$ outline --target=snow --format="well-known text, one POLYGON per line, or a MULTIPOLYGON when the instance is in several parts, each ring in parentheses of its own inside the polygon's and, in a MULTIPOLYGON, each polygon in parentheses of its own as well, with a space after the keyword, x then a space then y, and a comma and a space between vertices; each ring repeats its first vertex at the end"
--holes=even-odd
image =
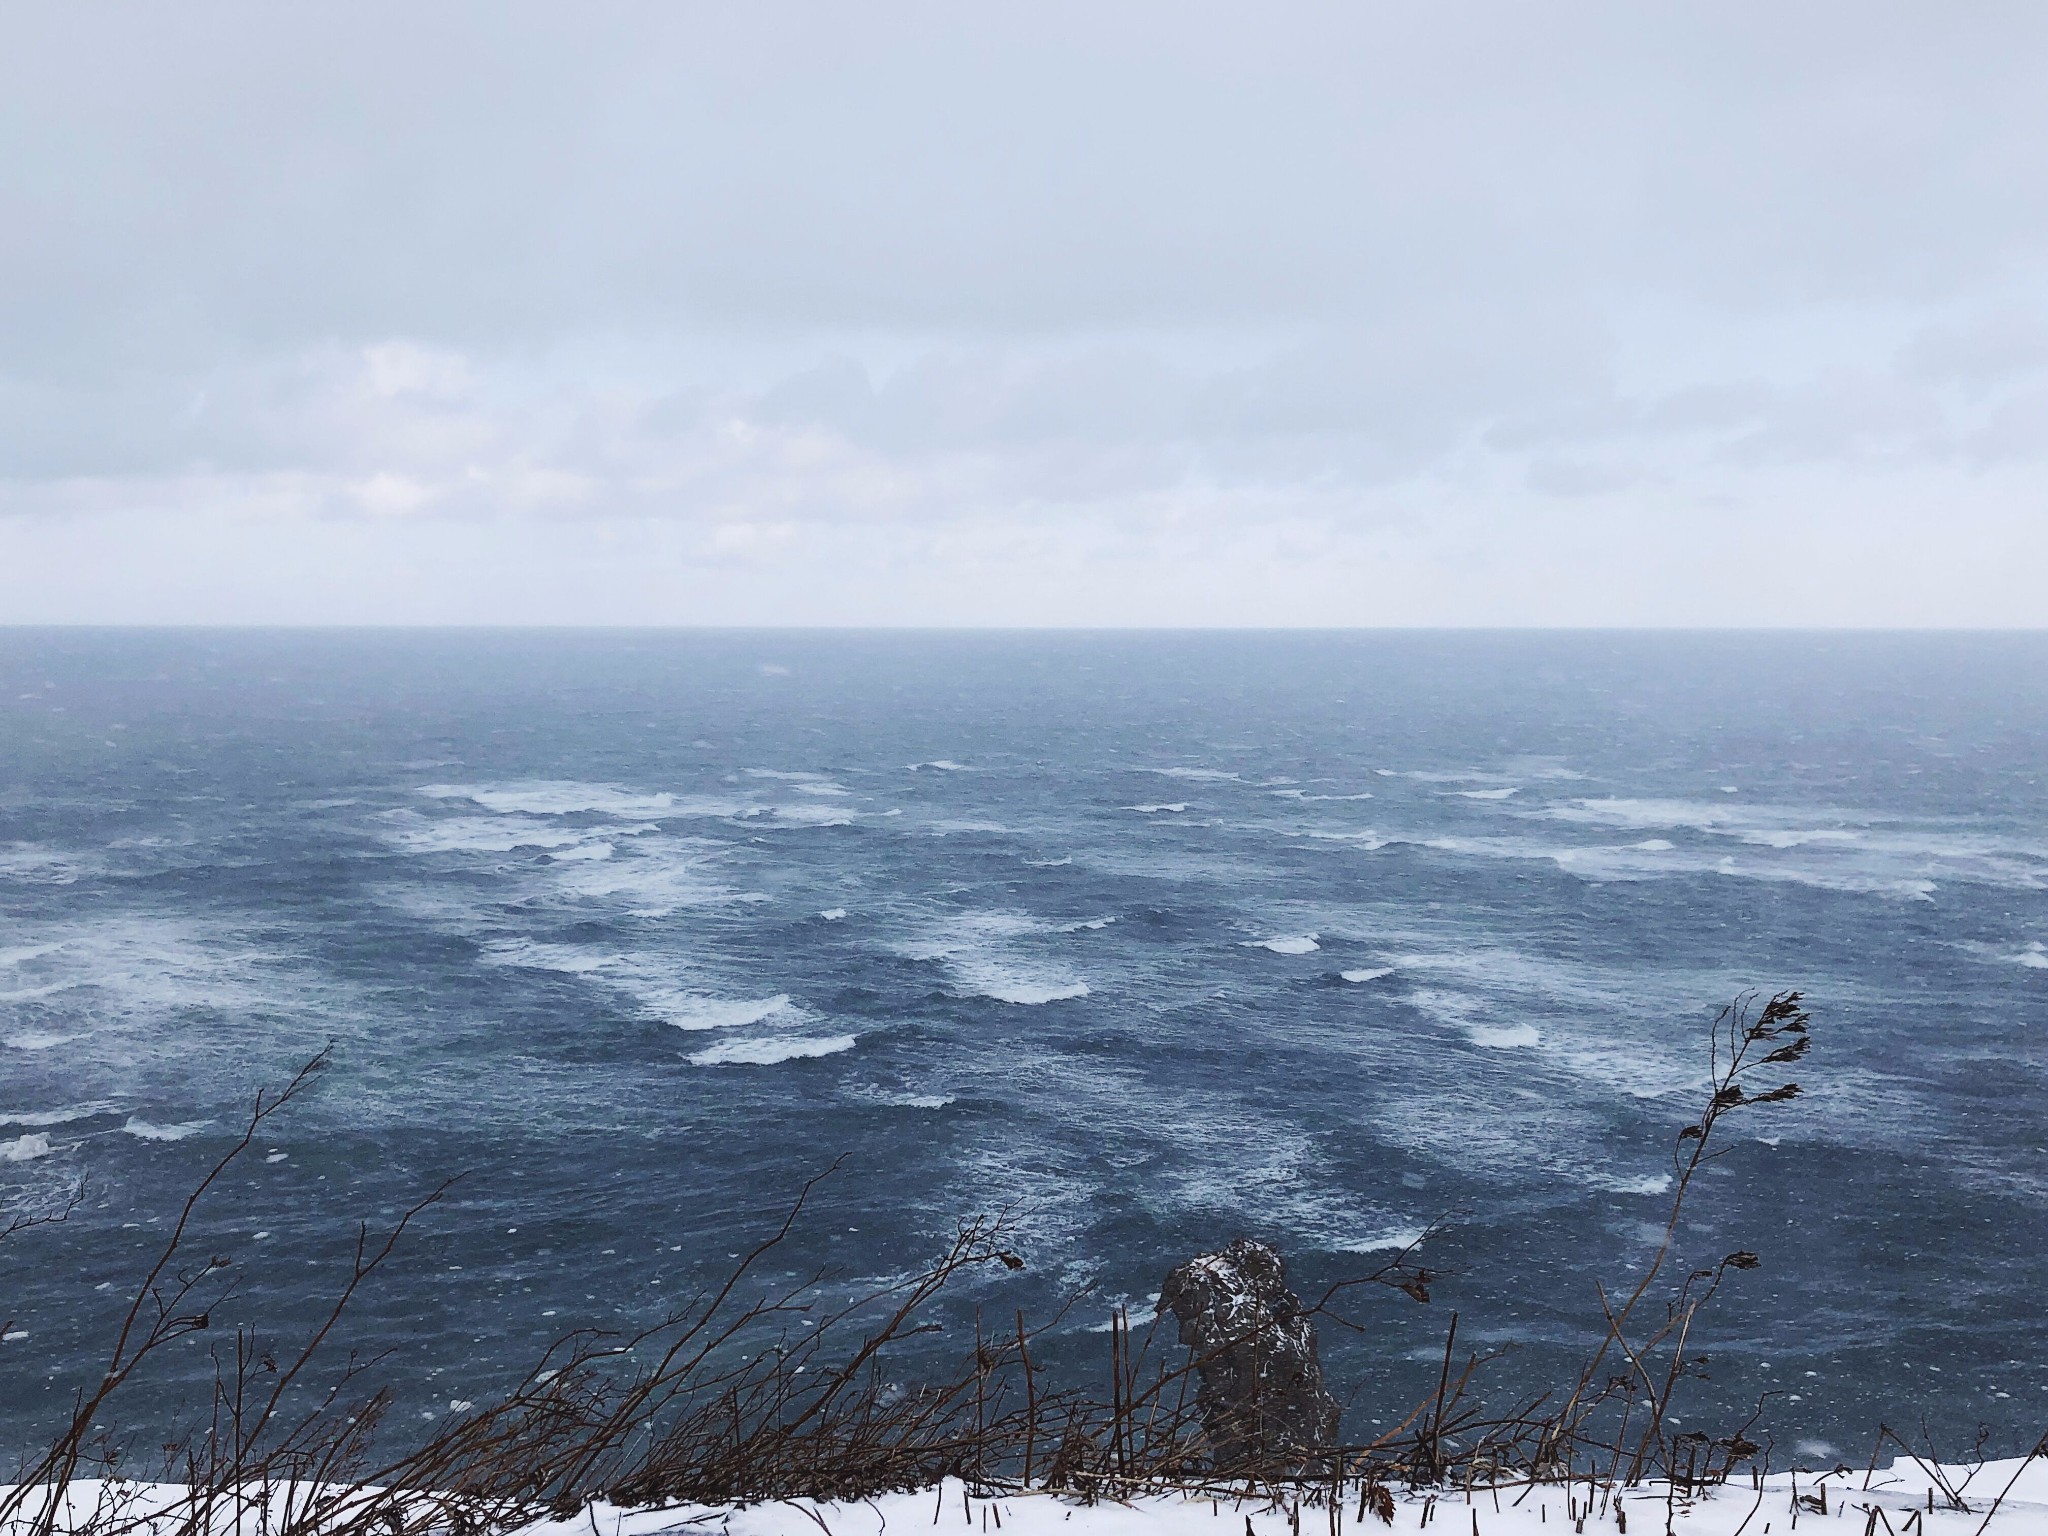
MULTIPOLYGON (((999 1530, 1009 1536, 1280 1536, 1433 1531, 1442 1536, 1573 1536, 1572 1504, 1587 1505, 1588 1484, 1517 1484, 1435 1492, 1394 1489, 1395 1519, 1390 1529, 1369 1511, 1360 1521, 1355 1489, 1335 1527, 1323 1506, 1294 1507, 1262 1497, 1147 1495, 1128 1501, 1087 1502, 1042 1492, 983 1499, 953 1478, 938 1487, 847 1504, 781 1502, 738 1508, 695 1506, 623 1511, 600 1503, 571 1519, 536 1521, 519 1536, 671 1536, 682 1530, 732 1536, 878 1536, 893 1530, 999 1530)), ((1624 1491, 1619 1499, 1595 1489, 1586 1526, 1597 1536, 1620 1531, 1615 1509, 1625 1512, 1628 1536, 1786 1536, 1802 1528, 1815 1536, 1921 1536, 2048 1536, 2048 1459, 2012 1459, 1968 1467, 1943 1467, 1937 1479, 1922 1462, 1901 1460, 1878 1472, 1773 1473, 1760 1484, 1742 1477, 1704 1496, 1686 1499, 1655 1483, 1624 1491), (1944 1508, 1942 1479, 1962 1493, 1968 1512, 1944 1508), (1792 1501, 1815 1498, 1824 1484, 1828 1513, 1792 1501), (1930 1489, 1938 1508, 1926 1511, 1930 1489)), ((133 1511, 168 1500, 171 1488, 80 1482, 73 1485, 69 1509, 82 1519, 109 1498, 133 1511)))

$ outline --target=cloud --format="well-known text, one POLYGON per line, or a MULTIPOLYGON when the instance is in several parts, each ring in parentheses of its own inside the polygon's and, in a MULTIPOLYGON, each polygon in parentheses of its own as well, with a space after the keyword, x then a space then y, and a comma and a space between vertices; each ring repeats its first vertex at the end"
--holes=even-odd
POLYGON ((604 579, 646 595, 638 612, 761 621, 994 614, 1027 620, 1614 621, 1698 614, 1756 620, 1709 586, 1701 548, 1755 548, 1840 591, 1839 622, 2044 622, 2041 598, 1984 606, 1985 581, 2031 551, 2020 509, 2040 506, 2048 403, 2048 201, 2032 149, 2048 132, 2048 13, 2014 3, 1941 17, 1908 5, 1402 8, 1296 3, 1250 12, 1186 4, 694 8, 215 4, 161 14, 87 4, 10 13, 0 39, 0 523, 68 521, 73 531, 13 529, 17 556, 58 561, 0 617, 260 616, 251 593, 340 571, 373 588, 335 610, 419 617, 605 618, 604 579), (154 527, 158 593, 138 599, 102 540, 154 527), (1349 602, 1337 574, 1412 583, 1400 604, 1349 602), (1536 595, 1487 575, 1507 550, 1553 585, 1536 595), (1955 549, 1964 508, 1981 543, 1955 549))

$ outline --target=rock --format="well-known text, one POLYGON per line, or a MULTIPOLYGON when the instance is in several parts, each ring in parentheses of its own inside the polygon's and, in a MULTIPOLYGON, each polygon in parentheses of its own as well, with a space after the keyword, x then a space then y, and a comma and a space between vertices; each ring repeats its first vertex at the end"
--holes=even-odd
POLYGON ((1171 1312, 1179 1322, 1179 1341, 1193 1351, 1200 1378, 1197 1402, 1217 1466, 1301 1469, 1315 1451, 1334 1443, 1341 1409, 1324 1384, 1313 1323, 1285 1282, 1285 1264, 1274 1248, 1240 1237, 1218 1253, 1200 1255, 1172 1271, 1162 1285, 1158 1313, 1171 1312))

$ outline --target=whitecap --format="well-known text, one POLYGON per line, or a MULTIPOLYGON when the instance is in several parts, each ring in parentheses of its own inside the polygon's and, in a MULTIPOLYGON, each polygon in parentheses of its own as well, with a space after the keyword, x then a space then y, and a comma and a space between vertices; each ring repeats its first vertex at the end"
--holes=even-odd
POLYGON ((688 1056, 690 1063, 701 1066, 746 1064, 770 1065, 789 1060, 819 1057, 851 1050, 858 1038, 850 1034, 830 1037, 796 1037, 784 1036, 726 1041, 688 1056))
POLYGON ((787 994, 777 994, 757 999, 672 998, 661 1008, 666 1022, 679 1029, 697 1031, 739 1028, 756 1024, 791 1010, 791 997, 787 994))
POLYGON ((482 958, 488 963, 533 969, 543 969, 574 975, 584 975, 623 963, 627 959, 623 954, 524 940, 496 942, 486 945, 482 958))
POLYGON ((211 1122, 203 1119, 190 1122, 158 1124, 131 1116, 121 1128, 124 1133, 144 1140, 168 1142, 183 1140, 205 1128, 211 1122))
POLYGON ((897 945, 897 952, 913 960, 943 962, 959 991, 1018 1005, 1038 1005, 1090 995, 1088 984, 1062 965, 1036 961, 1020 951, 1024 941, 1059 931, 1037 918, 1013 912, 981 911, 951 915, 912 941, 897 945))
POLYGON ((1247 941, 1245 947, 1259 947, 1281 955, 1300 955, 1319 951, 1319 935, 1309 934, 1277 937, 1258 941, 1247 941))
POLYGON ((1118 920, 1114 915, 1099 918, 1084 920, 1062 925, 1059 931, 1068 933, 1099 930, 1115 924, 1118 920))
POLYGON ((818 915, 823 921, 838 921, 844 919, 847 915, 847 909, 835 907, 821 911, 818 915))
POLYGON ((111 1112, 111 1106, 103 1103, 42 1111, 0 1112, 0 1125, 13 1125, 27 1127, 44 1127, 65 1124, 111 1112))
POLYGON ((1240 775, 1236 772, 1200 767, 1180 767, 1176 766, 1146 770, 1160 775, 1188 781, 1207 782, 1239 781, 1240 775))
POLYGON ((1021 861, 1028 867, 1035 868, 1053 868, 1069 866, 1073 863, 1070 855, 1056 859, 1042 860, 1025 859, 1021 861))
POLYGON ((2013 962, 2024 967, 2038 969, 2048 969, 2048 953, 2044 953, 2043 946, 2035 942, 2018 954, 2011 957, 2013 962))
POLYGON ((1395 967, 1384 967, 1380 968, 1348 970, 1338 973, 1344 981, 1352 983, 1364 983, 1394 974, 1395 967))
POLYGON ((1184 802, 1170 803, 1142 804, 1126 807, 1126 809, 1142 814, 1183 813, 1188 810, 1188 803, 1184 802))
POLYGON ((599 861, 611 858, 616 851, 615 844, 604 841, 579 844, 558 850, 548 855, 552 861, 562 862, 599 861))
POLYGON ((679 803, 671 793, 637 791, 610 784, 575 781, 544 780, 492 785, 434 784, 420 787, 418 794, 435 799, 467 799, 497 813, 553 816, 579 814, 594 814, 625 817, 656 815, 671 812, 704 815, 724 813, 701 802, 679 803))
POLYGON ((1338 1244, 1339 1251, 1354 1253, 1368 1253, 1391 1250, 1406 1250, 1418 1247, 1427 1236, 1427 1229, 1413 1226, 1404 1226, 1342 1239, 1338 1244))
POLYGON ((1631 1178, 1612 1176, 1596 1176, 1590 1181, 1601 1189, 1617 1194, 1650 1196, 1668 1192, 1672 1185, 1672 1177, 1668 1172, 1631 1178))
POLYGON ((856 818, 855 813, 827 805, 792 804, 767 808, 758 815, 748 819, 774 826, 811 827, 834 827, 852 824, 856 818))
POLYGON ((84 871, 82 865, 71 856, 35 844, 17 843, 0 848, 0 877, 16 878, 37 883, 62 885, 75 883, 84 871))
POLYGON ((1534 1025, 1520 1024, 1499 1027, 1472 1026, 1467 1029, 1468 1036, 1474 1044, 1491 1049, 1519 1049, 1533 1047, 1541 1043, 1541 1033, 1534 1025))
POLYGON ((1353 830, 1326 830, 1310 829, 1303 832, 1288 834, 1304 836, 1312 840, 1356 844, 1364 851, 1371 852, 1388 845, 1389 840, 1384 838, 1373 829, 1353 830))
POLYGON ((993 1000, 1016 1005, 1034 1006, 1080 998, 1091 994, 1087 982, 1053 971, 1041 972, 980 957, 956 957, 951 963, 955 976, 966 990, 993 1000))
POLYGON ((1518 787, 1452 791, 1453 796, 1477 800, 1490 801, 1504 800, 1518 793, 1518 787))
POLYGON ((45 1133, 33 1132, 0 1144, 0 1162, 21 1163, 49 1155, 53 1149, 49 1138, 45 1133))
POLYGON ((38 1030, 28 1030, 6 1036, 3 1041, 8 1047, 25 1051, 43 1051, 65 1044, 79 1038, 78 1034, 38 1030))
POLYGON ((587 835, 579 830, 523 816, 474 817, 465 815, 432 822, 424 826, 403 828, 386 834, 387 842, 413 853, 478 852, 504 853, 523 848, 555 849, 574 846, 587 835))
POLYGON ((862 1091, 859 1096, 872 1102, 893 1107, 924 1109, 936 1109, 948 1106, 956 1102, 955 1096, 945 1094, 904 1092, 876 1089, 862 1091))
POLYGON ((927 769, 945 772, 967 772, 972 771, 967 765, 948 759, 935 759, 908 765, 909 771, 915 772, 927 769))
POLYGON ((64 948, 61 942, 25 946, 9 949, 0 949, 0 966, 12 967, 64 948))

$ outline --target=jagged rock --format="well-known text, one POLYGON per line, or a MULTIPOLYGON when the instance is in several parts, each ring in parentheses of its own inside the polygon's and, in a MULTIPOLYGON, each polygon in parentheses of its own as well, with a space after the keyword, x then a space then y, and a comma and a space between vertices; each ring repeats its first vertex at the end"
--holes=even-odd
POLYGON ((1285 1283, 1285 1264, 1274 1248, 1240 1237, 1218 1253, 1200 1255, 1172 1271, 1162 1285, 1158 1310, 1177 1318, 1181 1343, 1193 1350, 1201 1381, 1197 1401, 1217 1465, 1302 1466, 1310 1453, 1334 1443, 1341 1409, 1324 1384, 1313 1323, 1285 1283))

